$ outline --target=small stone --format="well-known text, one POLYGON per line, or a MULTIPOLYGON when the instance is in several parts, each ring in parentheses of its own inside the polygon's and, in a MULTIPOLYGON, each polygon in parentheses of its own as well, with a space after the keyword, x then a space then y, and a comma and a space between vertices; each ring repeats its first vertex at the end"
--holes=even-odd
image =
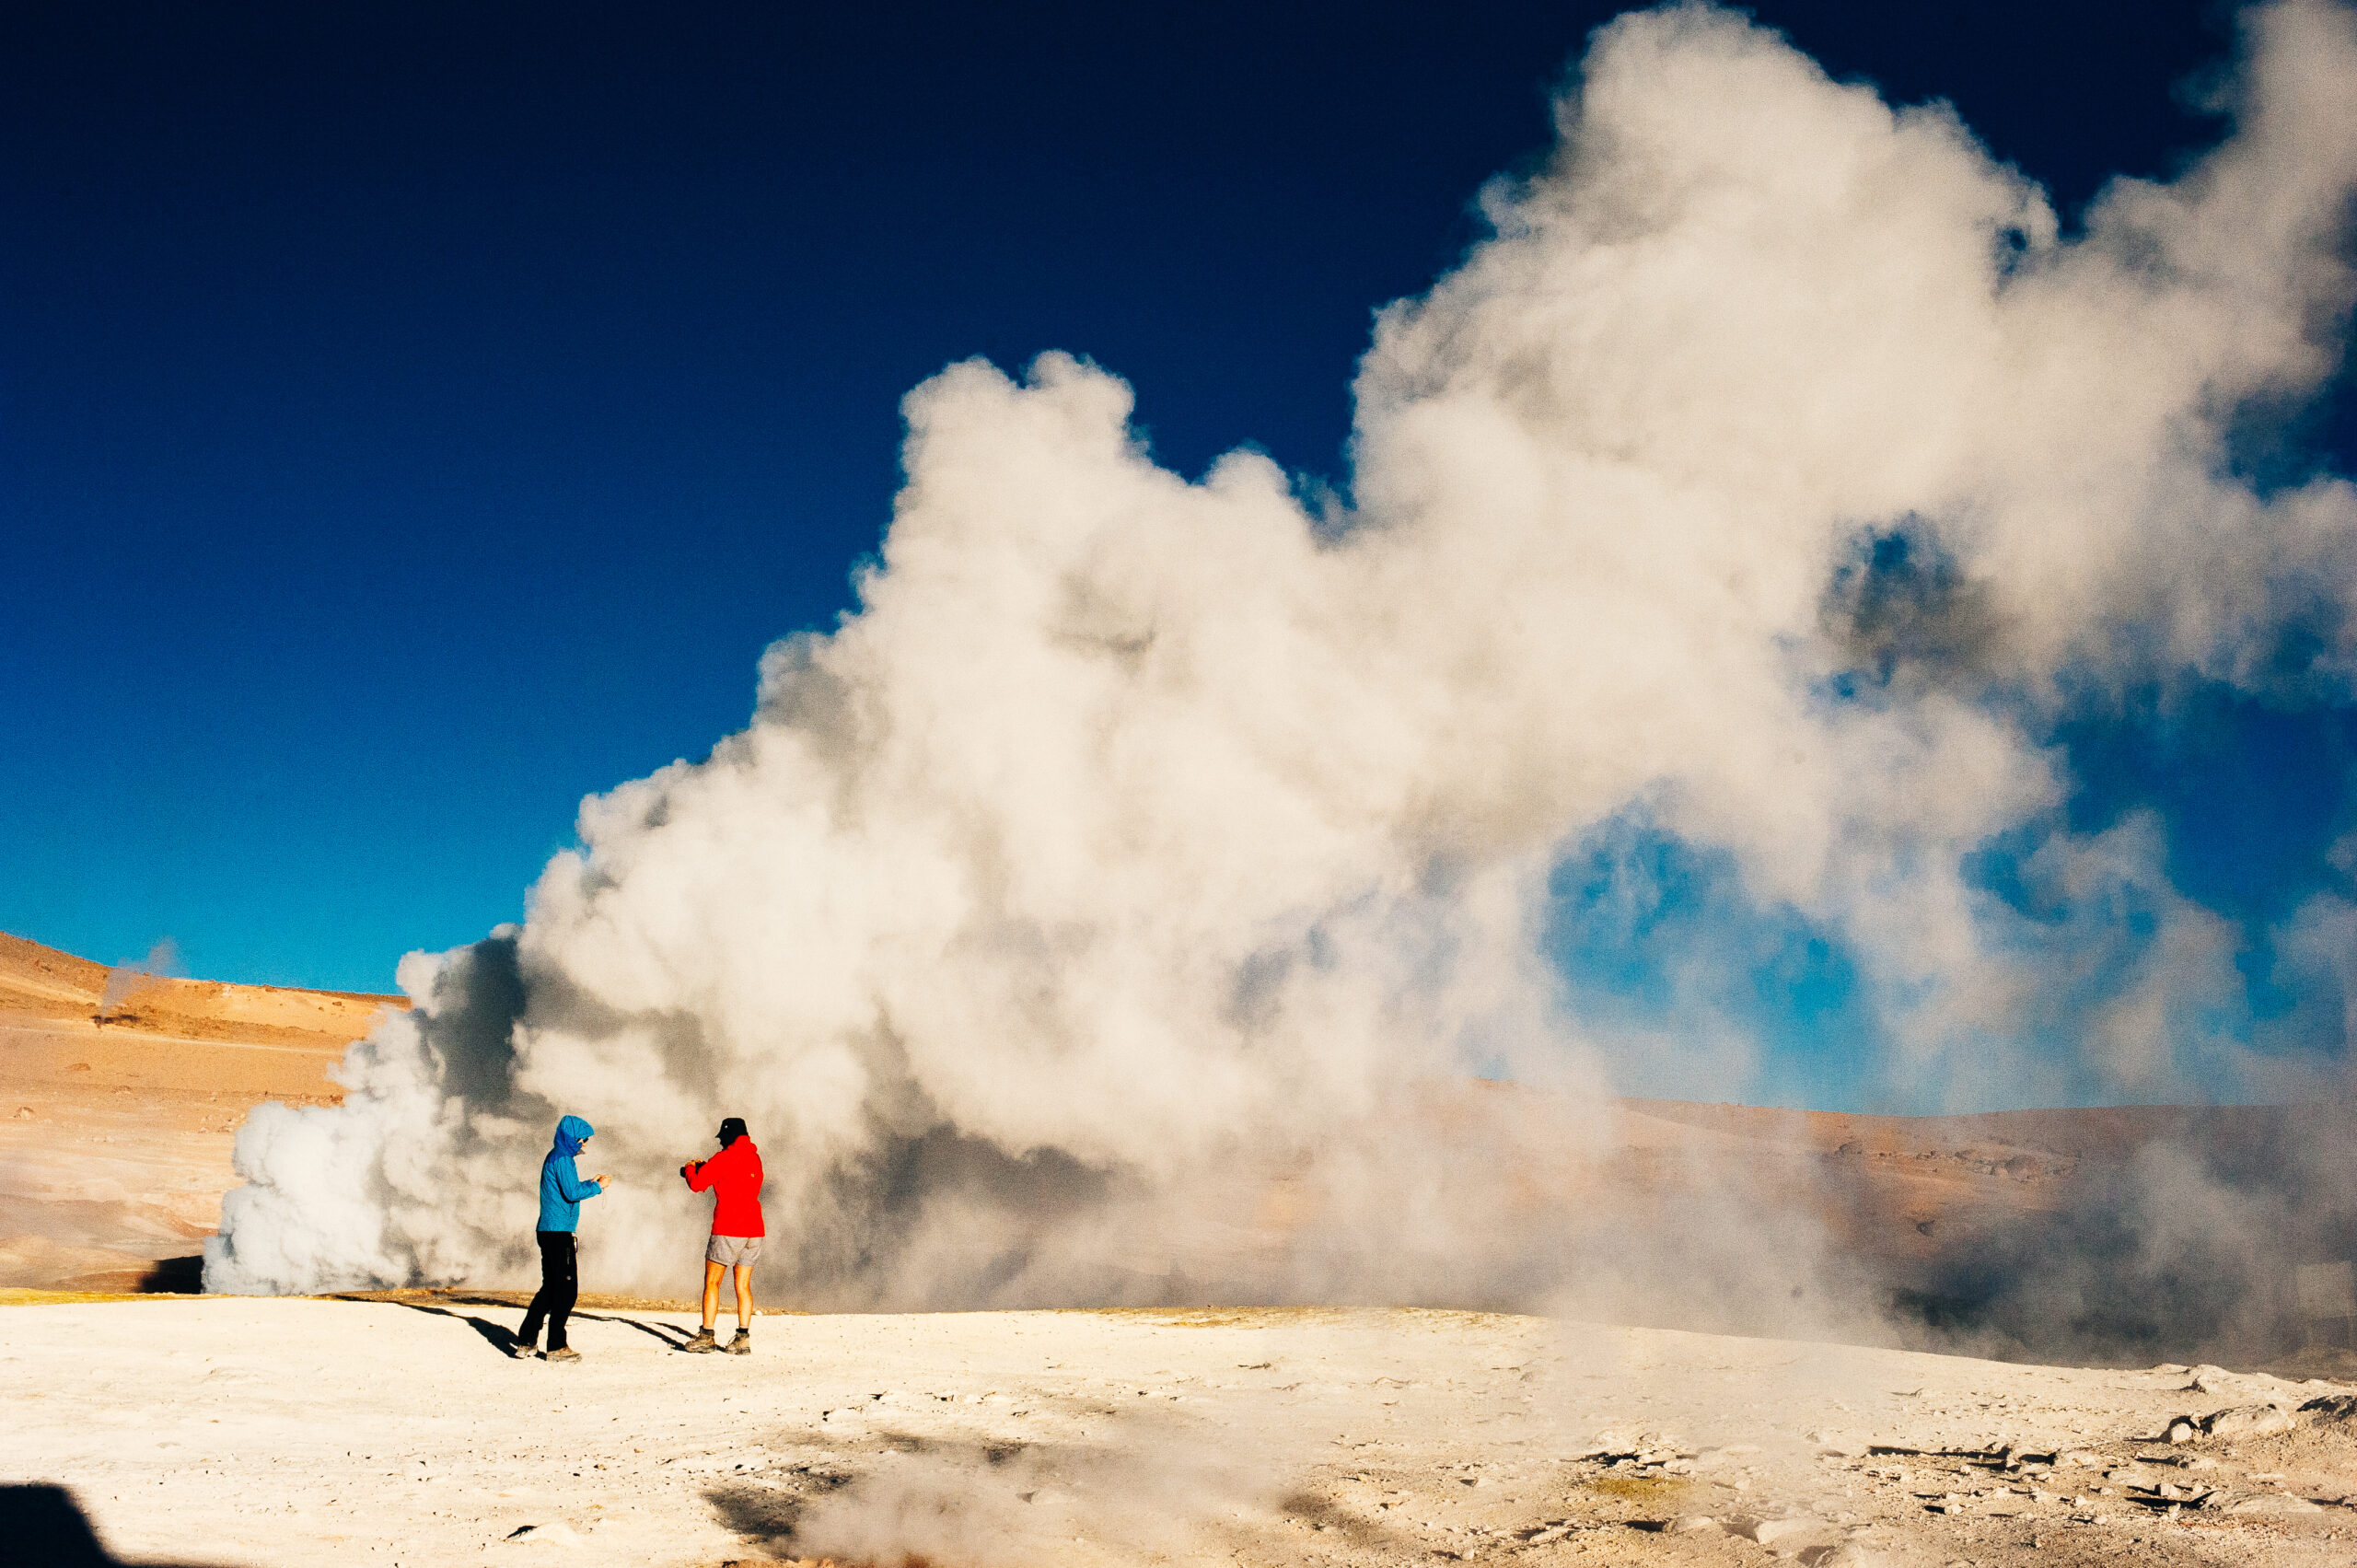
POLYGON ((21 1106, 14 1112, 14 1120, 26 1121, 34 1119, 35 1114, 31 1108, 21 1106))
POLYGON ((550 1544, 563 1546, 584 1545, 583 1537, 564 1523, 557 1522, 544 1525, 524 1525, 509 1533, 505 1539, 506 1542, 521 1545, 550 1544))
POLYGON ((1723 1534, 1723 1527, 1717 1519, 1710 1516, 1689 1515, 1676 1517, 1669 1523, 1668 1531, 1673 1534, 1723 1534))
POLYGON ((2226 1512, 2238 1515, 2287 1516, 2316 1514, 2324 1511, 2320 1505, 2305 1498, 2285 1494, 2271 1494, 2245 1499, 2229 1505, 2226 1512))
POLYGON ((2171 1423, 2166 1433, 2166 1440, 2172 1444, 2180 1444, 2191 1441, 2195 1434, 2194 1423, 2185 1418, 2178 1418, 2171 1423))
MULTIPOLYGON (((2201 1424, 2206 1434, 2214 1438, 2244 1438, 2268 1435, 2291 1431, 2296 1423, 2291 1413, 2271 1404, 2254 1404, 2218 1411, 2204 1419, 2201 1424)), ((2174 1424, 2171 1429, 2172 1441, 2176 1441, 2174 1424)))
POLYGON ((1778 1518, 1732 1517, 1718 1522, 1725 1533, 1757 1542, 1780 1557, 1793 1558, 1814 1547, 1827 1544, 1827 1537, 1833 1532, 1833 1527, 1816 1516, 1789 1516, 1778 1518))
POLYGON ((1887 1560, 1881 1554, 1853 1540, 1834 1545, 1810 1549, 1798 1554, 1798 1560, 1808 1568, 1881 1568, 1887 1560))

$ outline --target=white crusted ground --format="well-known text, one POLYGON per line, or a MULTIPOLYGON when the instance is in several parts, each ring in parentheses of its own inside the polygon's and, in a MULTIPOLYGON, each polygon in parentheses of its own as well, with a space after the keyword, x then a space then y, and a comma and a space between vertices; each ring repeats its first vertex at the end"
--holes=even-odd
POLYGON ((122 1558, 242 1564, 707 1564, 772 1556, 930 1561, 938 1567, 1158 1561, 1281 1564, 1480 1562, 2073 1563, 2344 1563, 2357 1557, 2357 1446, 2347 1426, 2307 1420, 2282 1436, 2156 1445, 2171 1416, 2270 1401, 2293 1407, 2323 1390, 2266 1379, 2034 1367, 1905 1353, 1428 1311, 1240 1311, 761 1318, 754 1356, 684 1356, 671 1348, 693 1321, 669 1313, 597 1310, 575 1320, 578 1365, 516 1361, 502 1348, 517 1313, 495 1305, 213 1298, 0 1307, 0 1481, 64 1484, 122 1558))

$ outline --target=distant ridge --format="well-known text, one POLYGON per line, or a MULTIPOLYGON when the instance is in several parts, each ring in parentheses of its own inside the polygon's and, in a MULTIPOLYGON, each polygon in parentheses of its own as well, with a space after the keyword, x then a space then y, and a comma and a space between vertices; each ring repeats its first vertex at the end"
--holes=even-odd
POLYGON ((110 967, 13 935, 0 933, 0 1028, 90 1028, 199 1040, 339 1048, 364 1034, 379 1011, 408 1008, 406 997, 143 975, 110 1006, 106 1003, 110 967))

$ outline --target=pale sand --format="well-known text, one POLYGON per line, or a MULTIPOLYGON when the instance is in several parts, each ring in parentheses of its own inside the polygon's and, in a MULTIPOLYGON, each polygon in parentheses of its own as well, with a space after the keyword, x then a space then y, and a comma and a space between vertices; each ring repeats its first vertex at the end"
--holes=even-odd
POLYGON ((575 1320, 578 1365, 513 1361, 502 1348, 518 1313, 455 1297, 439 1304, 226 1298, 0 1308, 0 1477, 66 1485, 121 1558, 242 1564, 712 1563, 827 1552, 896 1563, 912 1551, 943 1567, 1160 1561, 1260 1564, 1499 1562, 1761 1563, 2347 1562, 2357 1557, 2357 1515, 2339 1504, 2357 1458, 2349 1426, 2316 1424, 2260 1441, 2152 1444, 2172 1415, 2326 1392, 2262 1377, 2219 1377, 2195 1391, 2185 1370, 2073 1370, 1905 1353, 1437 1311, 1239 1311, 760 1318, 753 1356, 682 1355, 670 1347, 694 1320, 675 1313, 599 1310, 575 1320), (2166 1516, 2141 1499, 2141 1484, 2221 1489, 2216 1505, 2166 1516), (2096 1459, 2014 1469, 1963 1454, 2008 1444, 2096 1459), (1597 1444, 1658 1449, 1655 1465, 1577 1458, 1597 1444), (2137 1452, 2209 1466, 2121 1468, 2137 1452), (1695 1515, 1722 1522, 1689 1534, 1656 1527, 1695 1515), (1956 1453, 1871 1456, 1867 1444, 1956 1453))

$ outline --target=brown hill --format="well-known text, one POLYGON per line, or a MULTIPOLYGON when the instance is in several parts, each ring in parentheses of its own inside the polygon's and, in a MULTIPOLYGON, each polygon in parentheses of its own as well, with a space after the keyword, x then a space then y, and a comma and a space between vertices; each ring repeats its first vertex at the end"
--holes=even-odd
POLYGON ((264 1098, 301 1104, 334 1104, 343 1092, 325 1074, 385 1009, 407 1007, 404 998, 157 977, 122 971, 16 936, 0 933, 0 1286, 64 1283, 194 1284, 192 1257, 217 1222, 220 1197, 235 1180, 228 1161, 236 1125, 264 1098))

